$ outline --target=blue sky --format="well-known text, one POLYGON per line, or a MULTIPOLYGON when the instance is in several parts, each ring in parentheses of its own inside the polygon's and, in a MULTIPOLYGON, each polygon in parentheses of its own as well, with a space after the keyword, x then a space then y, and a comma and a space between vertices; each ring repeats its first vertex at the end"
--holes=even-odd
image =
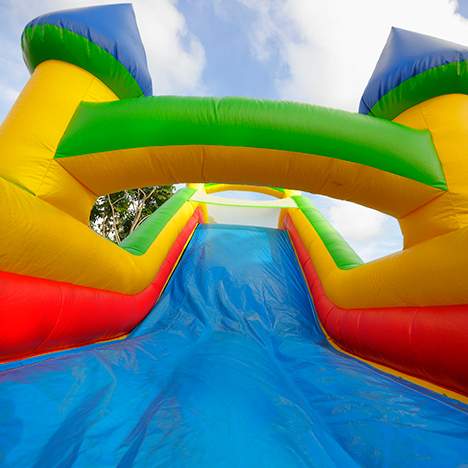
MULTIPOLYGON (((468 0, 451 1, 447 0, 329 0, 325 2, 301 0, 137 0, 133 2, 153 77, 155 94, 230 95, 275 99, 290 99, 354 111, 392 25, 468 44, 468 0)), ((28 78, 28 73, 22 62, 19 40, 24 23, 45 12, 101 3, 95 0, 0 0, 0 67, 0 118, 4 117, 28 78)), ((375 211, 345 202, 314 196, 316 204, 366 261, 401 249, 401 235, 396 221, 375 211)))

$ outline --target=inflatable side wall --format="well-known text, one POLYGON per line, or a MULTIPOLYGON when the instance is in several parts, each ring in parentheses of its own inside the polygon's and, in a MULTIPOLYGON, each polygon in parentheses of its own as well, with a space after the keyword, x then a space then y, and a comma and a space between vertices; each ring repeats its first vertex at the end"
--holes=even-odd
POLYGON ((89 213, 97 196, 129 188, 183 182, 237 184, 295 189, 353 201, 398 218, 404 237, 404 251, 365 265, 306 199, 289 192, 297 206, 283 210, 282 227, 288 230, 306 275, 323 326, 330 338, 347 351, 467 395, 468 372, 462 358, 468 356, 468 249, 468 48, 394 28, 362 99, 360 114, 296 103, 229 98, 153 97, 144 51, 130 4, 72 10, 44 15, 26 26, 22 39, 24 57, 32 76, 0 129, 0 217, 3 228, 0 235, 1 282, 0 295, 0 357, 3 361, 125 335, 145 316, 155 301, 197 223, 206 220, 200 205, 190 200, 195 188, 183 189, 119 247, 97 235, 88 227, 89 213))

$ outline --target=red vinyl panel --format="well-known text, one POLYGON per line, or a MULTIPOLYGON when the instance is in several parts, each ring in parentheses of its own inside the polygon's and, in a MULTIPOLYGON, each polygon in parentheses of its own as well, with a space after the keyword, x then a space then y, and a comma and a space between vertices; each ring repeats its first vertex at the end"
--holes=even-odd
POLYGON ((202 213, 198 208, 189 220, 169 251, 154 280, 146 289, 135 295, 129 295, 103 290, 5 272, 0 272, 0 361, 6 361, 115 338, 126 334, 144 319, 159 297, 174 267, 194 229, 202 219, 202 213))
POLYGON ((382 364, 402 372, 425 380, 468 396, 468 305, 350 309, 338 307, 327 297, 310 257, 290 217, 286 216, 283 223, 289 233, 310 289, 318 316, 325 330, 332 340, 344 350, 367 360, 382 364))

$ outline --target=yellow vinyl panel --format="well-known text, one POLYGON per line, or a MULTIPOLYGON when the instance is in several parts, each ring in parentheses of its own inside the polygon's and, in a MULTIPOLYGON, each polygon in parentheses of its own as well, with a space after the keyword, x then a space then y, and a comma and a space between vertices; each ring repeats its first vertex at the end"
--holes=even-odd
POLYGON ((396 122, 419 129, 429 129, 446 177, 448 187, 448 191, 433 201, 412 212, 400 220, 400 224, 405 240, 405 247, 409 247, 424 240, 458 229, 468 226, 468 95, 458 94, 452 94, 437 97, 426 101, 415 106, 404 112, 395 119, 396 122))
POLYGON ((134 294, 146 288, 153 280, 169 250, 193 213, 197 205, 191 202, 186 202, 162 230, 146 253, 140 256, 132 255, 108 240, 95 233, 87 226, 55 207, 0 178, 0 219, 10 228, 0 230, 0 260, 3 271, 16 273, 129 294, 134 294))
POLYGON ((0 152, 2 156, 2 162, 0 166, 0 176, 12 182, 73 215, 83 222, 88 223, 90 210, 95 200, 95 195, 79 183, 54 161, 55 151, 64 132, 79 103, 83 100, 100 102, 118 99, 114 93, 99 80, 88 72, 71 64, 59 61, 52 60, 41 63, 36 69, 0 129, 0 152))
POLYGON ((276 198, 288 198, 294 195, 300 195, 300 192, 296 190, 292 190, 284 189, 283 191, 275 190, 274 188, 266 186, 249 185, 235 184, 216 184, 216 185, 205 187, 205 192, 208 194, 212 194, 227 191, 240 191, 260 193, 264 194, 269 195, 276 198))
POLYGON ((284 151, 242 147, 182 145, 178 146, 134 148, 59 159, 57 161, 80 181, 97 194, 111 193, 130 187, 177 183, 191 181, 200 182, 224 181, 233 184, 282 186, 354 201, 397 217, 404 215, 439 195, 439 190, 406 178, 363 165, 321 156, 314 156, 284 151))
POLYGON ((413 247, 349 270, 341 270, 337 267, 325 246, 309 222, 299 209, 289 209, 288 211, 310 255, 327 295, 336 305, 346 308, 360 308, 406 306, 418 306, 464 304, 468 303, 468 289, 466 285, 466 265, 468 265, 468 228, 458 230, 419 244, 413 247))

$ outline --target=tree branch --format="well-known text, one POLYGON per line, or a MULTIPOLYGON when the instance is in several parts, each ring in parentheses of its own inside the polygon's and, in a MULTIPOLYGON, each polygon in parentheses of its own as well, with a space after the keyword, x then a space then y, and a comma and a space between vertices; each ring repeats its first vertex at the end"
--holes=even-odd
POLYGON ((107 199, 111 209, 112 215, 112 223, 114 232, 115 240, 118 243, 122 242, 121 241, 117 226, 116 217, 114 206, 110 196, 111 195, 107 195, 107 199))

